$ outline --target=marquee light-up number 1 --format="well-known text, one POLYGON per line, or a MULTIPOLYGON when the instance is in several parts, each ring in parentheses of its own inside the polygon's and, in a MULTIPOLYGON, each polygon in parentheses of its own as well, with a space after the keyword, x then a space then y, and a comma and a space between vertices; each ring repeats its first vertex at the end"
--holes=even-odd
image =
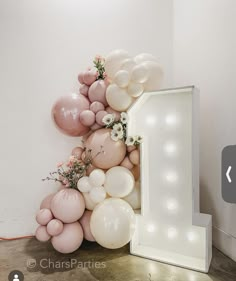
POLYGON ((143 142, 141 146, 141 193, 142 197, 141 208, 141 214, 137 215, 137 222, 135 234, 131 242, 131 254, 205 272, 209 270, 212 253, 211 226, 211 216, 199 213, 199 192, 198 149, 198 140, 195 109, 196 105, 196 94, 193 86, 184 88, 145 93, 133 106, 129 111, 128 135, 143 135, 143 142))

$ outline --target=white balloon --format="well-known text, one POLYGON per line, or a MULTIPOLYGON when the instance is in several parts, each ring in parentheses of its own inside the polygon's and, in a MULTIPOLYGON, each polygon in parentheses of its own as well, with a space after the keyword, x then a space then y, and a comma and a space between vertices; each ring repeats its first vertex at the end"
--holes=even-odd
POLYGON ((85 206, 87 210, 91 210, 92 211, 95 207, 97 204, 98 203, 93 202, 90 197, 89 193, 82 193, 83 196, 85 201, 85 206))
POLYGON ((138 55, 134 58, 134 61, 138 64, 139 64, 146 61, 152 61, 157 62, 157 58, 152 55, 153 54, 146 53, 142 53, 138 55))
POLYGON ((136 98, 138 97, 143 93, 144 89, 143 85, 139 83, 131 82, 130 82, 127 89, 128 94, 132 97, 136 98))
POLYGON ((123 61, 121 65, 121 69, 124 70, 128 71, 130 74, 136 64, 134 60, 134 59, 129 58, 124 60, 123 61))
POLYGON ((122 199, 129 203, 131 207, 135 210, 136 209, 140 209, 141 207, 141 196, 140 187, 140 183, 138 180, 135 184, 135 186, 131 193, 127 196, 122 199))
POLYGON ((79 191, 84 192, 88 192, 90 191, 92 187, 89 180, 89 177, 85 176, 81 178, 80 178, 77 184, 77 189, 78 187, 79 191))
POLYGON ((144 65, 142 64, 138 64, 140 65, 136 65, 133 69, 131 75, 131 80, 137 83, 145 83, 143 82, 147 81, 149 73, 149 69, 144 65))
POLYGON ((162 82, 164 74, 163 75, 163 71, 161 67, 158 63, 149 61, 145 62, 141 64, 145 66, 149 69, 149 76, 148 80, 144 83, 144 87, 145 91, 152 91, 159 90, 161 87, 162 82))
POLYGON ((130 78, 129 72, 125 70, 119 70, 115 75, 114 77, 114 81, 120 88, 124 88, 128 86, 130 78))
POLYGON ((106 98, 109 105, 109 106, 115 110, 120 112, 125 111, 131 106, 133 100, 131 96, 129 95, 125 89, 122 89, 115 84, 110 84, 107 89, 106 92, 106 98))
POLYGON ((127 196, 133 190, 135 182, 133 174, 126 168, 121 166, 117 166, 110 169, 106 172, 106 178, 104 186, 108 194, 112 197, 116 197, 121 198, 127 196))
POLYGON ((103 201, 106 197, 106 191, 104 187, 100 186, 101 187, 93 187, 89 193, 90 199, 95 203, 99 203, 103 201))
POLYGON ((102 203, 98 204, 94 210, 91 216, 90 225, 91 231, 97 243, 106 248, 113 249, 122 247, 130 241, 134 233, 136 220, 134 212, 130 205, 122 199, 114 198, 108 198, 110 199, 105 199, 102 203))
POLYGON ((105 179, 105 174, 103 170, 101 169, 95 169, 90 173, 89 177, 89 181, 92 187, 93 186, 100 186, 104 185, 105 179))
POLYGON ((121 65, 123 60, 129 58, 128 52, 124 50, 119 49, 113 51, 108 54, 105 60, 105 68, 106 74, 107 74, 109 78, 113 79, 117 71, 120 70, 121 65))

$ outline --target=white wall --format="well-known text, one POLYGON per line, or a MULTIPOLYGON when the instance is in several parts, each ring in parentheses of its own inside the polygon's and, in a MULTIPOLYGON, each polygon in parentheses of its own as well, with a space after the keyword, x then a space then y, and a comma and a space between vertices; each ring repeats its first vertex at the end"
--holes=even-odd
POLYGON ((64 136, 55 129, 50 118, 50 112, 53 102, 60 96, 69 92, 78 90, 77 74, 91 64, 93 57, 97 54, 105 55, 112 49, 122 48, 126 49, 133 55, 143 52, 149 52, 159 57, 165 71, 165 86, 170 86, 172 79, 172 0, 121 0, 117 1, 101 0, 72 1, 60 0, 43 0, 39 1, 25 0, 0 0, 0 126, 1 130, 0 147, 0 173, 1 177, 0 210, 0 237, 5 236, 9 237, 34 233, 35 227, 34 215, 39 206, 41 199, 56 188, 53 183, 42 183, 41 178, 47 176, 48 172, 54 169, 56 163, 66 158, 79 140, 64 136))
POLYGON ((232 0, 174 0, 174 20, 173 24, 174 30, 174 80, 176 86, 193 84, 200 88, 201 94, 200 116, 201 126, 200 153, 201 195, 201 211, 205 213, 209 213, 213 215, 213 236, 214 244, 228 255, 236 260, 236 204, 229 204, 224 202, 221 196, 221 152, 224 146, 236 143, 236 85, 235 81, 236 77, 236 24, 235 20, 236 16, 236 1, 232 0))

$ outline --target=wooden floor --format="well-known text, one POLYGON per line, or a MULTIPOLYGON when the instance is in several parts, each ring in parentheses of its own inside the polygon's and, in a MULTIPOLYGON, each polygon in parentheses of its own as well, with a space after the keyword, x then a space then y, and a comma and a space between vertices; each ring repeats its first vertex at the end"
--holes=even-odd
POLYGON ((137 257, 129 254, 129 247, 127 246, 117 250, 111 250, 105 249, 94 243, 84 243, 79 250, 72 254, 68 255, 63 255, 56 252, 49 243, 40 243, 35 238, 8 242, 4 241, 0 241, 0 281, 7 281, 9 273, 13 270, 20 270, 24 275, 24 281, 88 281, 98 280, 105 281, 178 281, 236 281, 236 263, 231 260, 214 248, 213 251, 213 258, 209 274, 200 273, 137 257))

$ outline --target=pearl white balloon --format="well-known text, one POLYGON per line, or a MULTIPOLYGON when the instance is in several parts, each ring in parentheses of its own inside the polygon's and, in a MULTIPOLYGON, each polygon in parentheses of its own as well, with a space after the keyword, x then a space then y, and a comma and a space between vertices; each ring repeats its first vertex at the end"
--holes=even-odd
POLYGON ((77 189, 78 187, 79 191, 84 192, 88 192, 90 191, 92 187, 90 183, 89 177, 85 176, 81 178, 80 178, 77 184, 77 189))
POLYGON ((85 205, 86 209, 92 211, 95 207, 97 204, 98 203, 93 202, 90 197, 89 193, 82 193, 83 197, 84 197, 85 205))
POLYGON ((104 185, 105 179, 105 174, 103 170, 101 169, 95 169, 90 173, 89 177, 89 181, 91 185, 91 186, 95 187, 93 186, 100 186, 104 185))
POLYGON ((144 89, 143 85, 139 83, 131 82, 130 82, 127 89, 128 94, 132 97, 136 98, 138 97, 143 93, 144 89))
POLYGON ((141 64, 145 66, 149 69, 149 76, 148 80, 144 83, 144 90, 147 91, 153 91, 158 90, 162 87, 161 86, 164 74, 163 75, 163 71, 161 67, 158 63, 149 61, 145 62, 141 64))
POLYGON ((106 98, 109 105, 109 106, 115 110, 120 112, 125 111, 131 106, 132 102, 133 101, 131 96, 129 95, 125 89, 122 89, 115 84, 110 84, 107 89, 106 94, 106 98))
POLYGON ((138 55, 134 58, 134 61, 138 64, 139 64, 146 61, 152 61, 157 62, 157 58, 152 55, 153 54, 146 53, 142 53, 138 55))
POLYGON ((138 64, 140 65, 136 65, 133 69, 131 75, 131 80, 137 83, 145 83, 143 82, 147 81, 149 73, 149 69, 143 64, 138 64))
POLYGON ((136 64, 134 60, 134 59, 129 58, 124 60, 123 61, 121 65, 121 69, 124 70, 128 71, 131 75, 131 72, 136 64))
POLYGON ((102 246, 110 249, 114 249, 122 247, 130 241, 133 235, 135 228, 135 223, 136 221, 134 212, 130 205, 122 199, 114 198, 108 198, 110 199, 105 199, 102 203, 98 204, 94 210, 91 216, 90 225, 91 231, 96 241, 102 246))
POLYGON ((115 197, 121 198, 127 196, 133 190, 134 186, 135 183, 133 174, 126 168, 121 166, 117 166, 108 170, 106 174, 106 178, 104 186, 107 192, 110 196, 115 197))
POLYGON ((132 191, 129 195, 123 198, 123 200, 124 200, 129 203, 131 207, 135 210, 136 209, 140 209, 141 207, 141 196, 140 187, 140 183, 138 180, 135 184, 135 186, 132 191))
POLYGON ((108 54, 105 60, 105 68, 106 74, 107 74, 109 78, 113 79, 117 71, 120 70, 121 65, 123 60, 129 58, 128 52, 124 50, 119 49, 113 51, 108 54))
POLYGON ((90 199, 95 203, 99 203, 103 201, 106 197, 106 191, 104 187, 100 186, 101 187, 93 187, 89 193, 90 199))
POLYGON ((120 88, 124 88, 128 86, 130 78, 129 72, 125 70, 119 70, 115 75, 114 77, 114 81, 120 88))

